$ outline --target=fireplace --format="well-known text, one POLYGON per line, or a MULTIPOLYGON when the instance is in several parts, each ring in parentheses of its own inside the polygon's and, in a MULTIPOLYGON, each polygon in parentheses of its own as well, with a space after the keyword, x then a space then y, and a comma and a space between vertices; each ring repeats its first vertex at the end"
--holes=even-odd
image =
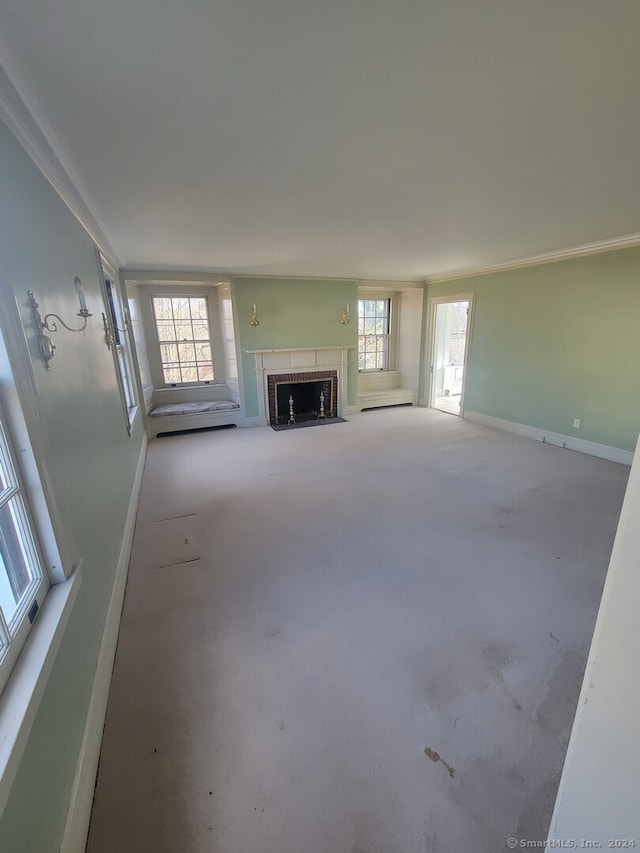
POLYGON ((338 378, 336 370, 318 371, 272 374, 267 377, 267 386, 269 409, 269 423, 276 424, 298 423, 323 417, 334 417, 338 410, 338 378))
MULTIPOLYGON (((348 389, 349 350, 355 348, 351 346, 328 346, 291 349, 265 349, 247 350, 255 357, 258 398, 258 415, 254 421, 259 424, 276 426, 276 383, 305 383, 316 382, 329 383, 329 390, 324 392, 325 399, 324 404, 326 417, 343 417, 349 410, 347 405, 348 389)), ((281 403, 278 414, 280 418, 286 413, 285 426, 289 419, 288 396, 284 412, 281 403)), ((320 408, 318 404, 313 402, 306 407, 308 414, 320 408)), ((294 413, 297 419, 296 403, 294 401, 294 413)))

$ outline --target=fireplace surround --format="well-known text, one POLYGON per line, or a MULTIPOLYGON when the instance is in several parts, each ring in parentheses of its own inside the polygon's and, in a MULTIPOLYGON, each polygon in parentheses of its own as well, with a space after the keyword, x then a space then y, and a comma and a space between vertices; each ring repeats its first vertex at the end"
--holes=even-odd
MULTIPOLYGON (((282 411, 276 412, 277 392, 275 387, 281 383, 316 382, 328 383, 328 394, 325 390, 325 399, 324 403, 326 416, 334 416, 341 417, 347 410, 348 351, 355 347, 323 347, 317 348, 249 350, 255 357, 259 410, 259 423, 277 425, 279 419, 282 424, 282 411)), ((310 405, 307 414, 313 416, 313 410, 317 407, 310 405)), ((284 421, 286 425, 289 414, 287 397, 286 417, 284 421)))

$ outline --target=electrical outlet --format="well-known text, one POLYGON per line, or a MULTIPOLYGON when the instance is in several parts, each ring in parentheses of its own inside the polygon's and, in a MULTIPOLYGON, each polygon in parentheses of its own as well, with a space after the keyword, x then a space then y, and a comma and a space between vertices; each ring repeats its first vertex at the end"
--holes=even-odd
POLYGON ((573 422, 573 427, 576 429, 580 428, 580 425, 581 421, 579 418, 575 418, 573 422))

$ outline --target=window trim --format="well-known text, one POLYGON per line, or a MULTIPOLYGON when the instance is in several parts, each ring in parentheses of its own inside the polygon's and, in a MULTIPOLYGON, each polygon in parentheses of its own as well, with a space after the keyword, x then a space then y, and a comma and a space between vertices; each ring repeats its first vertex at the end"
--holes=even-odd
POLYGON ((102 292, 105 309, 104 315, 113 341, 110 347, 112 354, 116 376, 128 433, 132 434, 136 419, 140 410, 138 388, 134 363, 131 324, 127 300, 123 297, 122 286, 118 275, 96 248, 102 292), (133 405, 129 406, 128 397, 132 399, 133 405))
POLYGON ((144 333, 147 344, 147 352, 154 388, 169 391, 178 391, 182 389, 201 388, 225 384, 225 363, 222 337, 219 324, 220 314, 217 291, 214 284, 183 282, 161 284, 140 284, 141 305, 144 295, 143 322, 144 333), (206 299, 209 324, 214 379, 183 383, 169 383, 165 381, 153 305, 153 300, 157 297, 194 297, 206 299))

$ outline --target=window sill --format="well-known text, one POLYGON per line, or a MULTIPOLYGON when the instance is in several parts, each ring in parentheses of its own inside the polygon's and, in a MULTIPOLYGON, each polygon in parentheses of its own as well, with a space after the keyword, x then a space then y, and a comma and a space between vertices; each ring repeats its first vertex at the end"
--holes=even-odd
POLYGON ((80 566, 66 582, 52 586, 47 595, 40 612, 0 699, 0 816, 4 810, 35 718, 81 583, 80 566))
POLYGON ((139 406, 135 405, 128 410, 128 431, 130 437, 133 432, 134 427, 139 411, 139 406))
POLYGON ((155 390, 168 391, 178 391, 183 389, 204 388, 219 386, 225 384, 224 380, 207 380, 209 381, 176 383, 170 383, 161 385, 155 388, 155 390))

